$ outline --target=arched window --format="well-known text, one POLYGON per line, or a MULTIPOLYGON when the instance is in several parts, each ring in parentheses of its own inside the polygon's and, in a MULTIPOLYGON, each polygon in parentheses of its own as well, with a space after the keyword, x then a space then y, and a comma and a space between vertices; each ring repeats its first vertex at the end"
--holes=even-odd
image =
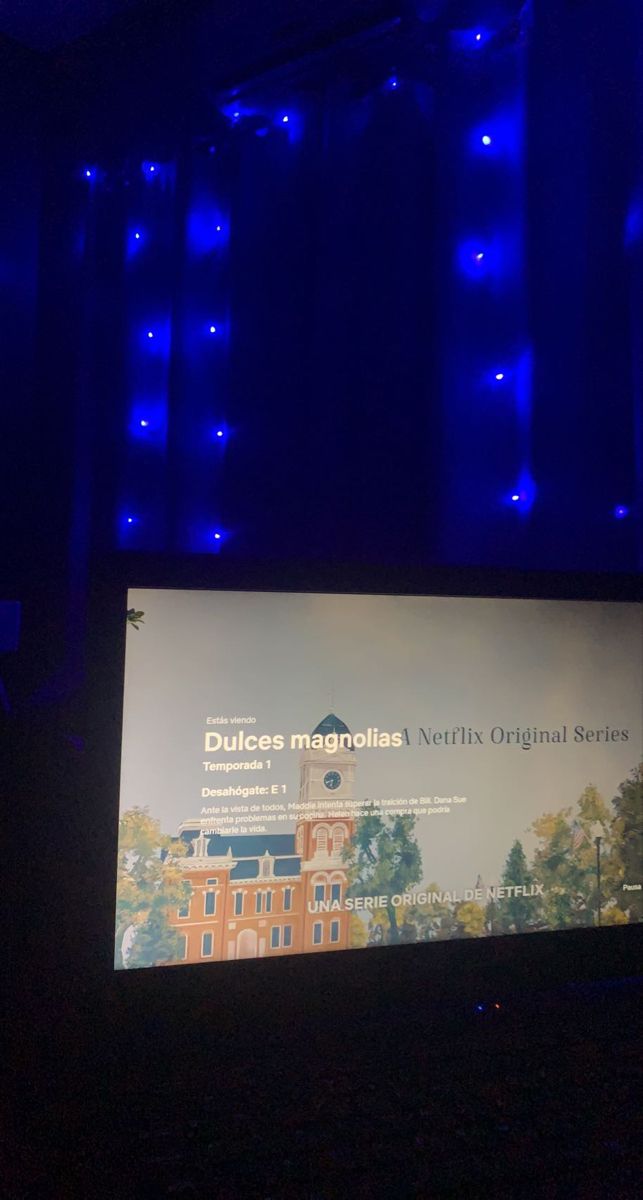
POLYGON ((343 825, 334 825, 332 832, 332 855, 335 857, 339 855, 343 846, 345 840, 346 830, 343 825))
POLYGON ((316 855, 326 855, 328 851, 328 829, 324 826, 319 826, 315 831, 315 837, 316 855))

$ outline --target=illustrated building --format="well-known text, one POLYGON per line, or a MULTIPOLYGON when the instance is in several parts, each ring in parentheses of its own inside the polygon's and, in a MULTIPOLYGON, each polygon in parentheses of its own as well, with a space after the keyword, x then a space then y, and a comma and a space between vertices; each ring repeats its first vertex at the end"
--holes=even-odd
POLYGON ((189 855, 179 861, 181 868, 192 887, 191 899, 170 915, 170 922, 182 934, 182 961, 224 960, 348 949, 350 914, 342 909, 348 880, 343 852, 355 829, 348 802, 353 800, 356 759, 347 725, 331 713, 318 725, 311 736, 344 735, 344 747, 331 754, 324 749, 307 749, 301 752, 299 795, 294 832, 286 834, 235 835, 205 833, 202 820, 183 822, 178 835, 191 846, 189 855))

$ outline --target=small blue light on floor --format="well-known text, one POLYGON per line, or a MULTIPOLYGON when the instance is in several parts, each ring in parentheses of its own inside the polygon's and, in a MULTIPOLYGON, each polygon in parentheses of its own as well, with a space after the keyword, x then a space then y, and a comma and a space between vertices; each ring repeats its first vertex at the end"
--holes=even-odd
POLYGON ((477 43, 481 42, 482 38, 482 34, 478 32, 475 36, 475 40, 477 43))
POLYGON ((483 145, 487 147, 491 145, 492 143, 492 138, 488 135, 483 135, 481 139, 483 145))
POLYGON ((135 240, 139 241, 141 239, 141 235, 139 231, 136 231, 134 235, 135 239, 135 240))
POLYGON ((84 172, 85 177, 88 179, 92 179, 94 174, 93 170, 89 168, 86 168, 84 172))
POLYGON ((393 76, 388 79, 388 86, 389 90, 397 90, 398 86, 398 81, 397 77, 393 76))
POLYGON ((155 178, 159 173, 159 164, 147 160, 142 163, 142 173, 148 178, 155 178))
POLYGON ((476 1007, 476 1011, 481 1012, 483 1012, 485 1006, 482 1004, 477 1004, 476 1007))
POLYGON ((495 377, 496 381, 503 381, 505 377, 504 372, 499 372, 495 373, 495 377))
POLYGON ((145 428, 149 427, 149 420, 145 419, 141 419, 140 422, 140 427, 145 428))
POLYGON ((617 519, 623 519, 627 517, 629 513, 629 509, 624 505, 617 505, 614 510, 614 517, 617 519))
POLYGON ((136 519, 132 516, 128 516, 126 519, 126 524, 130 525, 134 524, 136 519))
POLYGON ((224 430, 220 429, 216 431, 216 437, 219 438, 223 438, 224 434, 224 430))
POLYGON ((285 113, 282 117, 282 123, 285 124, 289 123, 289 116, 285 113))
POLYGON ((511 496, 511 501, 515 503, 519 502, 521 498, 520 494, 518 493, 513 493, 511 496))
POLYGON ((222 536, 220 532, 216 531, 213 536, 216 541, 221 540, 222 536))
POLYGON ((212 334, 216 334, 217 331, 216 326, 210 324, 209 329, 209 333, 212 334))
POLYGON ((219 224, 217 224, 216 227, 216 232, 221 232, 222 228, 223 227, 219 224))
POLYGON ((154 334, 153 331, 149 330, 147 333, 147 337, 148 339, 152 339, 154 338, 154 334))

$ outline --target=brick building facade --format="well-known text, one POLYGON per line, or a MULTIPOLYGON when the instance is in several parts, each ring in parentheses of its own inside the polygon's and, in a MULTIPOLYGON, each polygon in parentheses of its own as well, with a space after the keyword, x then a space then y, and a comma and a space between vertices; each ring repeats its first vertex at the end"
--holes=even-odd
MULTIPOLYGON (((170 922, 183 935, 183 961, 190 963, 347 949, 350 943, 350 914, 342 909, 348 880, 343 852, 354 831, 354 821, 346 813, 353 798, 356 759, 351 744, 331 754, 323 749, 305 749, 300 756, 299 806, 293 832, 285 834, 233 835, 203 832, 208 826, 202 820, 183 822, 178 833, 190 846, 190 853, 179 863, 192 888, 191 899, 180 909, 171 911, 170 922), (323 800, 324 817, 307 816, 323 800), (328 807, 328 800, 336 800, 336 806, 328 807)), ((345 743, 351 731, 332 713, 310 735, 343 734, 345 743)))

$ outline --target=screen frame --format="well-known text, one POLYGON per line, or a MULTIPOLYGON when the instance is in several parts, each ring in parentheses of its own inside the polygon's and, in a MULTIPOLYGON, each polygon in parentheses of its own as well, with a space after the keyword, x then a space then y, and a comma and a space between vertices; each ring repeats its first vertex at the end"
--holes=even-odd
POLYGON ((96 811, 102 831, 103 856, 92 855, 93 865, 105 903, 93 935, 97 953, 92 964, 110 991, 149 1003, 160 993, 177 997, 188 991, 198 1003, 215 994, 227 1005, 257 988, 272 998, 271 1004, 287 1004, 293 988, 310 1005, 320 993, 340 1008, 346 997, 366 990, 384 1002, 394 999, 390 988, 430 986, 434 995, 492 993, 635 975, 643 972, 643 925, 555 931, 384 947, 365 957, 359 950, 344 950, 341 954, 291 955, 282 958, 181 965, 179 972, 161 966, 121 972, 113 967, 113 943, 126 623, 126 597, 129 588, 177 590, 439 596, 643 603, 643 576, 523 571, 503 569, 324 563, 248 562, 222 556, 177 556, 122 553, 103 560, 92 573, 89 618, 88 760, 93 763, 96 811))

